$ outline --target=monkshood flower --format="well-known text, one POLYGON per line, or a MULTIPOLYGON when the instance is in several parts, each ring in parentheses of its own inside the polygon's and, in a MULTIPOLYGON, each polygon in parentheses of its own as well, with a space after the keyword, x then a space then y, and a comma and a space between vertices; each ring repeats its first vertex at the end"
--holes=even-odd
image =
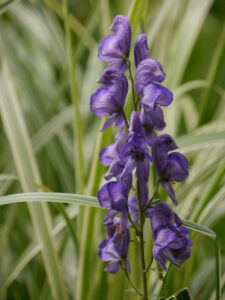
POLYGON ((163 86, 159 84, 151 82, 150 84, 143 88, 142 92, 141 103, 146 107, 155 109, 158 105, 161 106, 169 106, 173 100, 173 93, 163 86))
POLYGON ((98 190, 97 197, 101 206, 102 207, 109 209, 113 209, 117 211, 122 211, 126 210, 126 207, 128 199, 128 192, 124 184, 119 181, 114 181, 106 183, 99 191, 98 190))
POLYGON ((119 70, 115 68, 108 68, 104 70, 98 82, 104 84, 106 87, 100 87, 95 93, 91 95, 90 104, 91 111, 98 117, 103 117, 110 116, 105 123, 102 129, 102 131, 110 127, 114 122, 116 127, 123 124, 124 120, 122 112, 126 97, 128 89, 128 82, 126 76, 119 70))
POLYGON ((104 240, 99 246, 99 256, 102 261, 109 261, 109 262, 105 270, 107 272, 114 274, 118 271, 120 267, 126 269, 127 273, 130 273, 130 266, 128 258, 128 251, 130 239, 130 233, 127 227, 126 223, 127 219, 123 216, 119 218, 114 217, 111 222, 106 225, 109 238, 104 240))
MULTIPOLYGON (((131 217, 132 222, 135 224, 138 222, 139 216, 139 210, 137 196, 138 195, 134 194, 129 198, 128 203, 129 213, 132 214, 131 217)), ((140 197, 141 208, 144 209, 147 205, 149 201, 148 192, 148 183, 143 181, 139 183, 140 185, 140 189, 139 187, 140 193, 139 197, 140 197)), ((132 226, 131 222, 130 224, 129 222, 129 226, 132 226)), ((148 210, 145 212, 148 213, 148 210)))
POLYGON ((117 15, 114 20, 110 28, 115 34, 110 35, 103 39, 99 45, 98 56, 103 62, 111 62, 110 66, 117 68, 124 72, 126 71, 128 67, 125 57, 129 57, 130 48, 131 42, 131 27, 129 21, 126 17, 121 15, 117 15))
POLYGON ((161 64, 153 59, 149 58, 142 61, 139 64, 136 71, 136 78, 135 87, 136 91, 140 93, 142 96, 143 90, 143 89, 151 83, 156 82, 160 83, 164 80, 166 75, 165 74, 162 68, 161 64))
POLYGON ((159 107, 154 108, 156 109, 147 109, 147 111, 144 107, 141 109, 140 118, 141 122, 143 127, 145 131, 145 138, 148 145, 151 146, 154 140, 156 139, 157 135, 155 132, 155 130, 162 130, 164 129, 166 125, 163 117, 163 113, 161 108, 159 107))
POLYGON ((121 161, 125 163, 124 169, 121 175, 122 180, 130 174, 136 167, 136 174, 137 178, 141 181, 148 181, 151 157, 150 157, 148 148, 145 141, 144 130, 141 123, 139 116, 135 110, 131 115, 131 130, 129 133, 130 136, 128 142, 124 147, 121 154, 121 161))
POLYGON ((176 149, 177 146, 171 136, 167 134, 162 135, 157 137, 154 142, 152 146, 152 156, 153 162, 157 172, 160 177, 160 183, 166 191, 168 195, 176 205, 177 204, 177 200, 172 186, 170 182, 174 181, 179 183, 188 177, 188 162, 185 156, 180 153, 176 152, 168 153, 169 152, 176 149))
MULTIPOLYGON (((116 138, 116 143, 112 144, 107 147, 102 149, 100 153, 99 158, 101 162, 104 166, 109 166, 109 169, 105 177, 106 180, 109 180, 114 177, 119 181, 121 179, 121 175, 125 166, 125 162, 121 161, 120 155, 121 157, 122 150, 128 141, 129 133, 128 131, 123 131, 123 128, 120 128, 118 134, 116 138)), ((130 190, 132 183, 132 175, 131 173, 126 176, 124 176, 123 181, 128 191, 130 190)))
POLYGON ((165 270, 166 270, 165 264, 167 259, 175 265, 180 267, 183 262, 190 257, 191 253, 191 247, 193 243, 189 239, 189 229, 182 227, 181 228, 182 222, 176 213, 172 211, 168 204, 164 203, 159 203, 153 208, 149 209, 146 214, 150 218, 153 235, 154 242, 153 251, 153 255, 158 264, 165 270))
POLYGON ((134 51, 135 65, 137 69, 136 72, 136 80, 135 87, 137 91, 137 92, 142 93, 143 88, 153 81, 158 83, 162 82, 165 78, 166 76, 161 65, 157 60, 151 59, 148 53, 147 38, 148 37, 144 34, 140 34, 136 40, 134 47, 134 51))
POLYGON ((147 36, 144 34, 140 34, 137 38, 135 42, 134 49, 134 54, 135 64, 136 68, 137 68, 140 62, 145 59, 150 58, 149 55, 148 50, 147 40, 147 36))

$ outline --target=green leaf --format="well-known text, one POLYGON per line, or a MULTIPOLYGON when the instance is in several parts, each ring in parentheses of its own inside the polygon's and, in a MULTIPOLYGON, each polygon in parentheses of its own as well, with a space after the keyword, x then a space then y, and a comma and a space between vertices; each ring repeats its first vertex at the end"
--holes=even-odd
POLYGON ((219 300, 221 299, 221 289, 220 285, 221 279, 221 263, 220 250, 220 246, 219 241, 215 232, 209 228, 205 226, 201 225, 188 221, 183 221, 184 228, 185 227, 195 231, 207 236, 213 239, 215 248, 215 263, 216 283, 216 299, 219 300))
POLYGON ((169 300, 192 300, 192 298, 188 288, 185 288, 177 292, 173 295, 166 299, 169 300))
POLYGON ((49 202, 60 203, 67 203, 80 205, 85 206, 97 207, 98 208, 100 207, 98 201, 96 197, 87 196, 74 194, 56 193, 45 193, 39 192, 41 193, 21 193, 4 196, 0 196, 0 205, 4 205, 9 204, 27 202, 31 203, 34 202, 41 202, 45 203, 49 202))

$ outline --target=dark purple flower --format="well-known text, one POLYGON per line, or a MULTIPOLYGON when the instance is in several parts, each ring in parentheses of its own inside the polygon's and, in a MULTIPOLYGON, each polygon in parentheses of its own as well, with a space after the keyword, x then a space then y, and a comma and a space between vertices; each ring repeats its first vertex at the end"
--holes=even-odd
MULTIPOLYGON (((139 215, 139 211, 138 202, 136 194, 134 194, 129 198, 128 203, 129 213, 132 214, 131 217, 133 223, 136 224, 138 221, 139 215)), ((149 201, 148 192, 148 186, 147 182, 139 182, 140 186, 139 185, 139 190, 140 196, 139 194, 140 199, 141 207, 143 210, 145 208, 149 201)), ((129 226, 131 226, 131 223, 129 223, 129 226)))
POLYGON ((173 100, 173 94, 166 88, 159 84, 155 83, 151 83, 145 87, 142 91, 142 94, 141 103, 145 105, 150 108, 155 108, 157 105, 162 106, 168 106, 173 100))
POLYGON ((157 106, 155 109, 144 107, 141 109, 140 118, 142 125, 145 131, 146 142, 147 142, 150 147, 155 139, 156 139, 157 135, 154 130, 162 130, 164 129, 166 125, 164 121, 162 109, 161 108, 157 106))
POLYGON ((148 52, 147 37, 145 34, 140 34, 137 38, 135 42, 134 48, 134 52, 135 64, 136 68, 137 68, 140 62, 145 59, 150 58, 148 52))
MULTIPOLYGON (((107 147, 102 149, 99 156, 101 163, 105 166, 109 166, 109 169, 105 177, 106 180, 110 180, 114 176, 118 182, 125 166, 125 163, 121 161, 120 157, 123 148, 126 144, 128 140, 128 131, 124 132, 123 130, 119 130, 116 143, 112 144, 107 147)), ((125 185, 127 190, 129 191, 131 187, 132 183, 132 175, 128 173, 128 176, 123 178, 123 182, 125 185)))
POLYGON ((128 89, 128 83, 127 79, 123 73, 119 70, 114 68, 107 68, 102 74, 98 82, 104 84, 106 87, 100 87, 95 93, 91 95, 90 104, 91 111, 98 117, 103 117, 110 116, 104 125, 102 130, 104 130, 111 126, 114 122, 116 126, 121 125, 124 121, 121 111, 123 108, 125 101, 128 89))
POLYGON ((136 91, 140 93, 142 96, 143 89, 153 82, 158 82, 158 83, 162 82, 165 78, 165 74, 160 63, 150 58, 143 60, 139 63, 139 64, 136 71, 136 78, 135 87, 136 91))
POLYGON ((174 141, 170 135, 164 134, 157 137, 152 146, 152 158, 157 172, 160 177, 160 183, 164 188, 169 196, 175 204, 177 204, 177 200, 172 186, 170 182, 173 181, 178 182, 182 181, 188 177, 188 162, 184 155, 177 152, 175 152, 168 154, 168 152, 176 149, 177 147, 174 141))
POLYGON ((171 210, 168 204, 164 203, 158 203, 155 207, 148 210, 148 217, 150 217, 153 235, 154 242, 153 251, 153 255, 158 264, 166 271, 165 263, 167 259, 177 266, 180 267, 183 262, 190 257, 191 251, 191 247, 193 243, 189 239, 189 229, 182 227, 181 228, 182 222, 176 213, 171 210))
POLYGON ((139 116, 136 111, 133 111, 131 115, 131 126, 130 124, 131 129, 129 132, 129 136, 128 143, 124 147, 121 154, 121 161, 126 164, 121 175, 121 180, 131 174, 136 167, 136 174, 137 178, 141 181, 147 181, 149 177, 149 173, 151 157, 150 157, 148 148, 146 144, 144 130, 141 123, 139 116))
POLYGON ((109 182, 104 185, 98 192, 97 197, 101 206, 102 207, 119 211, 122 211, 126 209, 126 207, 128 199, 128 192, 126 188, 122 182, 117 181, 115 182, 109 182))
POLYGON ((106 231, 109 233, 109 238, 104 240, 99 246, 99 256, 102 261, 109 261, 105 271, 113 274, 117 272, 120 267, 125 267, 128 273, 130 273, 130 266, 128 258, 128 251, 130 239, 130 233, 127 227, 126 223, 127 219, 123 216, 120 218, 113 218, 111 223, 106 225, 111 228, 106 231))
POLYGON ((115 34, 110 35, 103 39, 99 45, 98 56, 103 62, 111 62, 110 66, 117 68, 124 72, 126 71, 128 67, 126 61, 124 57, 128 57, 129 56, 131 41, 131 27, 129 21, 126 17, 121 15, 117 15, 114 20, 110 28, 115 34))

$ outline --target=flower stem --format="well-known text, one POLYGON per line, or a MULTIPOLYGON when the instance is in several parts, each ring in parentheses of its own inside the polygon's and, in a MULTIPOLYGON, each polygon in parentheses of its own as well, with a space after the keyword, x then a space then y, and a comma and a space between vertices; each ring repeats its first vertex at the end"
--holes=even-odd
POLYGON ((137 196, 139 213, 140 221, 140 236, 139 234, 140 241, 140 250, 141 260, 142 274, 143 288, 144 292, 143 297, 144 300, 148 300, 147 282, 146 273, 145 259, 144 248, 144 236, 143 232, 144 226, 144 212, 141 205, 140 192, 140 184, 138 179, 137 182, 137 196))
POLYGON ((128 67, 128 69, 130 77, 132 88, 132 97, 133 101, 134 109, 137 110, 137 103, 135 101, 135 92, 134 85, 134 81, 131 69, 131 63, 128 57, 125 57, 128 67))
POLYGON ((134 284, 130 278, 128 273, 126 269, 124 271, 127 278, 130 284, 133 288, 138 294, 139 296, 143 297, 143 294, 136 288, 134 284))
POLYGON ((148 208, 150 208, 152 202, 155 197, 158 190, 159 185, 160 181, 160 179, 158 179, 156 185, 154 192, 151 198, 147 204, 143 211, 145 212, 148 208))
POLYGON ((129 129, 129 124, 127 120, 126 115, 123 109, 121 111, 124 118, 125 123, 128 129, 129 129))
POLYGON ((145 270, 145 272, 147 272, 151 266, 153 261, 153 255, 152 255, 149 263, 145 270))

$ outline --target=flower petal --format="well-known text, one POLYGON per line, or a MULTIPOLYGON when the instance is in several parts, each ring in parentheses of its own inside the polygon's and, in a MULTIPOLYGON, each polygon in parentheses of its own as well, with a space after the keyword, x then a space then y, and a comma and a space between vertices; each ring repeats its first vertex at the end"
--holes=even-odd
POLYGON ((112 144, 107 147, 102 149, 99 155, 100 162, 105 166, 110 166, 114 160, 118 157, 118 154, 116 144, 112 144))
POLYGON ((143 104, 151 108, 153 108, 157 105, 164 106, 168 106, 173 100, 173 94, 166 88, 158 84, 154 83, 150 83, 150 84, 146 86, 143 90, 143 95, 141 99, 142 104, 143 104))
POLYGON ((178 203, 177 199, 176 198, 174 190, 171 184, 172 183, 170 183, 167 181, 160 181, 160 183, 162 186, 166 191, 168 195, 175 205, 179 204, 178 203))
POLYGON ((134 48, 134 52, 135 64, 136 68, 137 68, 140 62, 145 59, 149 58, 147 40, 147 36, 144 34, 140 34, 137 38, 135 42, 134 48))
POLYGON ((139 63, 139 64, 136 71, 136 78, 135 87, 136 91, 142 94, 143 89, 147 87, 152 81, 161 82, 165 79, 165 74, 160 63, 150 58, 143 60, 139 63))
POLYGON ((131 27, 129 21, 125 16, 121 15, 117 15, 114 19, 112 24, 111 26, 111 30, 113 31, 121 38, 120 45, 123 50, 123 54, 129 56, 131 42, 131 38, 132 34, 131 31, 131 27))
POLYGON ((111 207, 111 200, 108 190, 108 184, 110 183, 107 183, 98 191, 97 196, 98 200, 101 206, 102 207, 110 209, 111 207))
POLYGON ((111 94, 109 93, 107 88, 106 87, 102 87, 98 89, 97 90, 94 94, 91 95, 90 104, 90 108, 93 113, 97 116, 100 117, 104 117, 113 113, 117 111, 118 109, 111 94))
POLYGON ((121 211, 123 211, 125 208, 126 210, 126 206, 128 199, 128 194, 126 189, 124 185, 120 182, 109 182, 108 185, 108 190, 111 200, 111 207, 116 210, 121 211))
POLYGON ((117 35, 113 34, 104 38, 100 43, 98 51, 98 57, 104 62, 110 62, 116 58, 121 58, 123 55, 123 51, 121 43, 121 38, 117 35))
POLYGON ((175 152, 168 155, 168 159, 167 166, 165 170, 165 175, 168 179, 169 180, 173 181, 180 182, 187 178, 188 176, 188 162, 185 156, 180 153, 176 152, 175 152))

